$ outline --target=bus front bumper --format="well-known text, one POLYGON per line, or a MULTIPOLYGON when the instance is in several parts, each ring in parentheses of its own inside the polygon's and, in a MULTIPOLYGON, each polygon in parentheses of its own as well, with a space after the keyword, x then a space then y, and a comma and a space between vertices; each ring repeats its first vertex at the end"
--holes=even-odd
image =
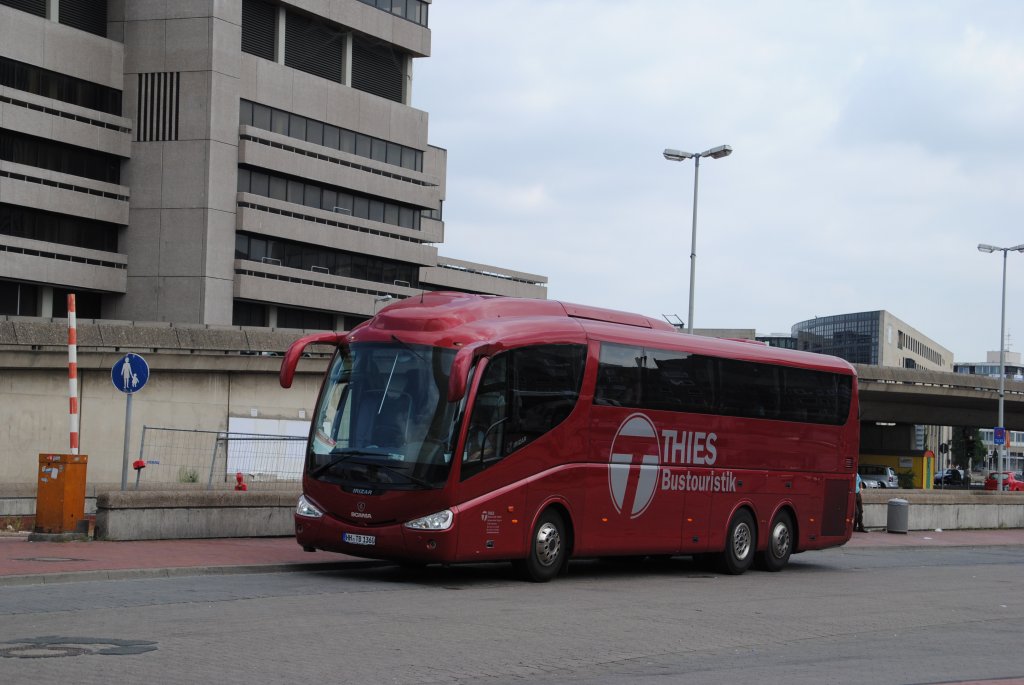
POLYGON ((414 530, 399 524, 369 527, 353 525, 326 515, 317 519, 295 515, 294 519, 297 543, 307 549, 317 549, 366 558, 429 563, 448 563, 456 561, 456 536, 453 527, 446 530, 414 530))

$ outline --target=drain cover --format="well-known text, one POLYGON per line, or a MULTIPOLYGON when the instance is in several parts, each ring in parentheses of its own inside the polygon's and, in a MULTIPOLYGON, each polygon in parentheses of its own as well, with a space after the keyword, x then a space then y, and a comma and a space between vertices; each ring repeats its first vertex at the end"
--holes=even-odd
POLYGON ((13 658, 50 658, 82 655, 86 654, 125 655, 140 654, 158 649, 156 642, 140 640, 127 640, 111 638, 43 636, 39 637, 19 639, 6 641, 1 644, 14 646, 0 648, 0 657, 13 658))

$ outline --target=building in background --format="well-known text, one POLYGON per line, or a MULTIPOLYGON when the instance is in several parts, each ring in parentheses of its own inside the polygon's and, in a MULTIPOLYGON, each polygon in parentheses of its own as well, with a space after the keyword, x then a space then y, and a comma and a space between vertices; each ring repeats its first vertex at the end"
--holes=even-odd
MULTIPOLYGON (((954 372, 962 374, 982 375, 993 378, 999 378, 1000 372, 1000 351, 988 351, 984 362, 961 362, 954 364, 954 372)), ((1024 380, 1024 366, 1020 352, 1004 351, 1004 367, 1005 377, 1010 380, 1024 380)))
MULTIPOLYGON (((955 372, 961 374, 980 375, 992 378, 999 378, 1000 374, 999 351, 987 351, 985 362, 966 362, 954 364, 955 372)), ((1006 431, 1006 457, 1005 469, 1019 473, 1024 471, 1024 431, 1006 431)), ((1024 380, 1024 366, 1020 352, 1005 351, 1003 368, 1007 379, 1019 381, 1024 380)), ((998 459, 994 442, 994 430, 990 428, 981 428, 979 432, 986 451, 988 468, 995 469, 998 459)))
POLYGON ((953 353, 885 310, 819 317, 800 322, 792 326, 791 337, 796 339, 796 349, 838 356, 852 363, 949 372, 953 371, 953 353))
POLYGON ((371 315, 386 301, 438 289, 545 298, 546 277, 449 258, 437 254, 444 237, 446 151, 428 143, 428 114, 412 107, 414 60, 430 56, 429 2, 422 0, 230 0, 222 2, 147 2, 132 0, 0 0, 0 305, 0 315, 64 317, 67 292, 76 292, 79 318, 323 329, 348 328, 371 315))
MULTIPOLYGON (((756 338, 771 345, 837 356, 852 363, 910 369, 951 372, 953 368, 953 353, 888 312, 874 311, 817 317, 794 324, 789 337, 776 334, 756 338)), ((939 456, 937 463, 929 464, 924 461, 928 449, 938 455, 940 446, 949 443, 953 430, 946 426, 903 425, 865 422, 861 427, 862 461, 895 467, 898 473, 905 473, 911 464, 917 464, 914 471, 921 473, 944 467, 943 456, 939 456)))
POLYGON ((768 345, 774 347, 797 350, 797 339, 785 333, 773 333, 766 336, 756 336, 755 339, 768 345))

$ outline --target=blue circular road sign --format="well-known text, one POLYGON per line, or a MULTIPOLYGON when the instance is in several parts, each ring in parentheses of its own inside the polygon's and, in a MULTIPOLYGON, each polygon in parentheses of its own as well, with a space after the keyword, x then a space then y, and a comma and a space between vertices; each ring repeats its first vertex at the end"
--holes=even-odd
POLYGON ((133 353, 127 353, 114 364, 111 371, 111 379, 114 386, 122 392, 129 394, 135 393, 143 388, 149 378, 149 367, 144 358, 133 353))

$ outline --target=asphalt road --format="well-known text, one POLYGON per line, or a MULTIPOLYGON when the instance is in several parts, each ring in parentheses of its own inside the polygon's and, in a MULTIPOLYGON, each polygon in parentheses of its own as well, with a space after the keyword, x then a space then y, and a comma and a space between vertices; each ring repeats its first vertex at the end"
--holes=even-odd
POLYGON ((941 683, 1024 677, 1020 652, 1024 630, 1024 546, 963 548, 837 549, 801 554, 781 573, 750 572, 737 578, 699 571, 687 558, 635 563, 573 562, 569 576, 541 586, 517 580, 507 565, 434 568, 413 572, 386 565, 332 571, 143 579, 0 587, 0 683, 455 683, 759 683, 941 683))

